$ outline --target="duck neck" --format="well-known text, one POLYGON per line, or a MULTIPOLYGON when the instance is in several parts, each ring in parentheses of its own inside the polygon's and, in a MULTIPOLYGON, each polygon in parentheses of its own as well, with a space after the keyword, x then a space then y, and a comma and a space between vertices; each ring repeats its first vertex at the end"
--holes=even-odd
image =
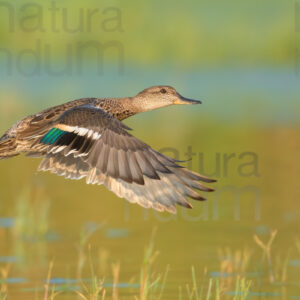
POLYGON ((134 105, 133 106, 132 99, 129 97, 125 98, 115 98, 97 99, 97 102, 95 106, 100 108, 109 113, 115 117, 120 120, 123 120, 140 112, 134 105))

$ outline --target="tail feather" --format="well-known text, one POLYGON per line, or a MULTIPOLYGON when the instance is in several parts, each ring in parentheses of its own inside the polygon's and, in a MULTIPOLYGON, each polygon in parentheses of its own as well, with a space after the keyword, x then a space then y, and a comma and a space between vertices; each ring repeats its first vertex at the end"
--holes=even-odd
POLYGON ((17 150, 16 143, 16 139, 14 138, 8 137, 4 135, 0 140, 0 160, 3 159, 4 159, 19 155, 19 153, 17 150))

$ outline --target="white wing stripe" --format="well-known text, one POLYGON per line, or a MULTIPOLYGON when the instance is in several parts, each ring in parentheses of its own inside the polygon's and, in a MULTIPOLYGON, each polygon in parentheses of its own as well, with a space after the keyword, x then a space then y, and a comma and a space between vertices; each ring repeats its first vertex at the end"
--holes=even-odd
POLYGON ((87 135, 88 139, 90 137, 95 140, 99 139, 101 136, 101 134, 90 129, 82 127, 66 125, 64 124, 59 124, 55 127, 64 131, 71 132, 78 134, 79 136, 83 136, 87 135))

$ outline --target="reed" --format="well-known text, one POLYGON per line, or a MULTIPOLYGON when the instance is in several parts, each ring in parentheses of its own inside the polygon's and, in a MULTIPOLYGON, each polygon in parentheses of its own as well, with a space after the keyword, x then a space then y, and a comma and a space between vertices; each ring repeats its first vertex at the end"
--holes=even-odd
POLYGON ((154 241, 156 233, 156 229, 154 229, 148 246, 145 248, 144 257, 140 273, 140 293, 139 298, 140 300, 144 300, 148 299, 151 289, 156 288, 161 279, 161 275, 160 275, 155 276, 154 272, 153 274, 153 269, 156 258, 157 259, 159 252, 154 250, 154 241))
POLYGON ((269 279, 270 283, 274 283, 275 279, 274 271, 273 267, 273 263, 271 253, 273 243, 277 234, 277 230, 273 230, 270 235, 270 236, 269 240, 265 243, 256 235, 254 235, 254 240, 257 245, 262 249, 263 253, 263 261, 266 257, 267 261, 269 274, 269 279))
POLYGON ((13 228, 13 232, 15 236, 15 240, 22 241, 29 241, 36 242, 43 241, 47 240, 47 235, 49 231, 49 215, 50 203, 49 199, 45 196, 43 190, 33 186, 29 186, 22 189, 20 193, 16 200, 15 208, 16 208, 15 214, 16 216, 15 220, 15 224, 13 228))
POLYGON ((0 300, 6 300, 8 297, 8 287, 6 281, 6 280, 8 277, 9 272, 10 268, 10 265, 7 265, 7 266, 0 268, 0 276, 1 274, 0 281, 0 300))
POLYGON ((252 256, 252 252, 247 246, 242 249, 238 249, 234 250, 228 246, 224 248, 218 248, 218 254, 220 262, 220 273, 226 275, 221 277, 219 281, 220 288, 222 291, 231 289, 235 283, 234 278, 237 276, 245 276, 251 261, 252 256))
POLYGON ((80 280, 82 291, 75 290, 75 292, 81 299, 86 300, 98 300, 102 299, 104 300, 106 296, 106 291, 103 287, 103 283, 104 281, 103 279, 99 279, 95 272, 91 254, 91 247, 92 246, 88 245, 88 256, 90 271, 91 276, 91 280, 90 284, 85 284, 80 277, 80 280))
POLYGON ((46 282, 44 286, 44 295, 43 299, 46 300, 53 300, 56 296, 60 294, 62 292, 57 292, 55 289, 55 284, 52 284, 51 286, 51 277, 53 269, 54 263, 53 259, 51 262, 50 260, 48 271, 46 282))
POLYGON ((244 278, 242 278, 238 277, 236 281, 235 292, 234 290, 235 297, 234 295, 234 300, 246 300, 249 298, 250 290, 252 283, 252 282, 244 278))

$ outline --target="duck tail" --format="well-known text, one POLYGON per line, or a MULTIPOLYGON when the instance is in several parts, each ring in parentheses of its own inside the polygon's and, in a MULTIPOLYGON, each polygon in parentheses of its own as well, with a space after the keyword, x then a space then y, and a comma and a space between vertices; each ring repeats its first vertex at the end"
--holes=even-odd
POLYGON ((0 139, 0 160, 8 158, 19 155, 19 153, 17 150, 17 146, 16 139, 15 137, 11 137, 6 134, 4 134, 0 139))

